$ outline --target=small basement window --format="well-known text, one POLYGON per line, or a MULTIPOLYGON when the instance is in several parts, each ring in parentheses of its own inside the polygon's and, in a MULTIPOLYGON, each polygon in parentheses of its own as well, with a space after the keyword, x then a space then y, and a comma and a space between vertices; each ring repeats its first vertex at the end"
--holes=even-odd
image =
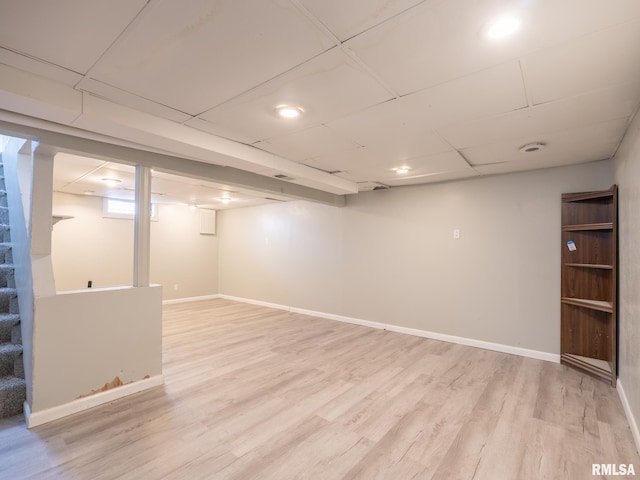
MULTIPOLYGON (((103 205, 103 217, 112 218, 116 218, 133 219, 135 216, 135 202, 126 200, 113 199, 105 197, 103 205)), ((157 220, 156 213, 157 209, 155 204, 151 204, 151 220, 157 220)))

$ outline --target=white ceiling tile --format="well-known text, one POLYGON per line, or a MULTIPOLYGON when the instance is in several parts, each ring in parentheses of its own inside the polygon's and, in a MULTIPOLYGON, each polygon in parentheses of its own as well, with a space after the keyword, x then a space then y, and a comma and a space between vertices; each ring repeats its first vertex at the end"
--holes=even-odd
POLYGON ((326 123, 331 128, 362 145, 367 145, 382 139, 415 135, 421 132, 457 122, 479 118, 519 109, 528 106, 518 62, 509 62, 441 85, 380 104, 366 110, 326 123))
POLYGON ((181 123, 193 118, 186 114, 165 106, 121 90, 90 78, 85 78, 78 84, 78 89, 85 91, 114 102, 140 111, 181 123))
POLYGON ((615 119, 631 117, 637 107, 640 95, 640 81, 632 84, 615 87, 531 107, 488 118, 484 118, 471 122, 451 125, 438 129, 438 133, 456 149, 527 137, 544 140, 545 134, 615 119))
POLYGON ((54 164, 54 175, 55 187, 59 188, 75 181, 104 165, 110 163, 105 161, 81 156, 64 153, 59 153, 55 155, 54 164))
POLYGON ((251 136, 239 133, 238 131, 233 128, 229 128, 226 124, 217 124, 206 121, 198 117, 193 117, 184 123, 185 126, 190 127, 203 132, 211 134, 245 144, 251 144, 255 142, 255 139, 251 136))
POLYGON ((0 63, 55 81, 71 87, 75 86, 82 78, 82 75, 62 67, 11 51, 4 48, 0 48, 0 63))
POLYGON ((309 19, 290 3, 279 0, 248 0, 241 2, 226 0, 215 2, 204 0, 191 0, 187 9, 182 2, 159 0, 150 4, 137 21, 107 53, 90 73, 93 78, 139 96, 189 114, 196 115, 262 83, 324 51, 333 46, 331 40, 320 32, 309 19))
POLYGON ((291 160, 300 161, 309 158, 332 153, 340 151, 349 150, 359 147, 358 144, 342 137, 329 129, 322 125, 313 127, 286 135, 272 138, 267 141, 257 142, 254 146, 291 160))
POLYGON ((243 141, 249 138, 253 142, 270 138, 322 123, 328 120, 354 112, 390 99, 391 95, 375 80, 357 64, 338 48, 334 48, 298 67, 252 90, 199 116, 213 125, 209 131, 214 134, 219 125, 219 135, 243 141), (275 107, 282 104, 293 104, 304 108, 304 115, 295 119, 281 119, 275 113, 275 107))
POLYGON ((304 7, 317 18, 335 35, 341 40, 344 41, 382 22, 423 1, 424 0, 397 0, 393 1, 383 0, 299 0, 304 7))
POLYGON ((312 163, 305 161, 305 163, 320 168, 320 164, 328 166, 327 170, 332 171, 353 169, 361 165, 368 167, 386 165, 388 169, 405 164, 411 163, 412 158, 426 157, 452 150, 450 146, 433 133, 427 132, 421 132, 410 136, 385 139, 372 143, 364 147, 354 148, 320 156, 310 159, 312 163))
POLYGON ((539 0, 535 2, 515 2, 499 0, 448 0, 444 1, 428 1, 350 40, 347 45, 392 88, 401 94, 417 91, 516 58, 544 47, 640 16, 639 3, 628 0, 621 2, 604 2, 596 0, 539 0), (491 20, 507 11, 521 18, 522 26, 513 36, 499 41, 488 39, 483 33, 491 20))
POLYGON ((112 0, 105 2, 74 0, 57 0, 53 2, 33 0, 1 0, 0 5, 0 44, 4 47, 80 73, 86 73, 89 69, 146 4, 147 0, 112 0))
POLYGON ((405 179, 401 179, 389 180, 384 183, 390 186, 402 186, 433 183, 448 181, 474 177, 480 175, 475 169, 468 166, 468 165, 457 170, 441 172, 410 177, 405 179))
POLYGON ((538 104, 581 93, 616 85, 637 82, 640 77, 640 21, 633 21, 601 31, 525 56, 522 60, 525 81, 533 103, 538 104))
POLYGON ((474 166, 507 162, 529 162, 532 168, 541 168, 606 159, 613 155, 628 124, 627 118, 565 130, 558 130, 548 134, 542 139, 535 135, 462 149, 461 154, 474 166), (523 153, 518 150, 525 144, 541 141, 547 145, 544 149, 534 153, 523 153))
POLYGON ((336 175, 355 182, 374 181, 385 183, 389 181, 404 180, 408 181, 429 176, 469 168, 467 163, 456 151, 450 150, 444 152, 413 158, 407 161, 399 162, 372 162, 365 156, 346 158, 338 165, 330 161, 321 159, 305 160, 305 164, 319 168, 341 172, 336 175), (411 169, 409 173, 400 175, 392 169, 402 165, 408 165, 411 169))

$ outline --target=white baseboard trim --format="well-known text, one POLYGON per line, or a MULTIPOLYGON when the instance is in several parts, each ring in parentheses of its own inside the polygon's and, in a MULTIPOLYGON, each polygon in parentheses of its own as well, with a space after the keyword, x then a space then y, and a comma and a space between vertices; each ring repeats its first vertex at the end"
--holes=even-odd
POLYGON ((104 404, 123 397, 164 384, 164 376, 161 374, 146 379, 123 385, 119 387, 74 400, 68 403, 36 412, 32 412, 26 401, 24 404, 24 412, 27 428, 31 428, 40 425, 104 404))
POLYGON ((617 384, 617 390, 631 430, 635 443, 638 453, 640 453, 640 431, 639 426, 631 409, 630 404, 627 397, 620 379, 618 377, 617 384))
POLYGON ((176 304, 208 300, 217 299, 221 297, 217 294, 213 294, 211 295, 188 297, 175 299, 163 300, 162 303, 164 305, 176 304))
POLYGON ((310 310, 293 307, 256 300, 222 294, 218 296, 224 299, 263 306, 287 311, 309 315, 332 320, 355 324, 372 328, 380 329, 442 341, 510 354, 547 361, 555 363, 560 363, 560 355, 551 353, 485 341, 433 332, 377 322, 310 310))

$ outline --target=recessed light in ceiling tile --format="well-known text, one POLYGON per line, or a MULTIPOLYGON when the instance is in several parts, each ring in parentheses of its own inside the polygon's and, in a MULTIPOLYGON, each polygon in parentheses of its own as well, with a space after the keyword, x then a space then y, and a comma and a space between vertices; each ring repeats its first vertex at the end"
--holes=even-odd
POLYGON ((517 17, 508 15, 506 16, 499 17, 489 23, 486 29, 486 37, 493 39, 500 39, 510 35, 517 31, 521 23, 517 17))
POLYGON ((303 114, 304 110, 301 106, 282 104, 275 107, 275 111, 279 117, 287 119, 292 119, 297 118, 303 114))
POLYGON ((402 166, 396 167, 392 169, 392 170, 398 174, 405 174, 409 172, 411 168, 408 166, 404 165, 402 166))
POLYGON ((102 178, 101 180, 111 187, 113 187, 121 183, 121 180, 120 180, 116 178, 102 178))
POLYGON ((537 142, 535 143, 526 144, 519 149, 520 152, 525 153, 531 153, 539 151, 546 147, 544 143, 537 142))

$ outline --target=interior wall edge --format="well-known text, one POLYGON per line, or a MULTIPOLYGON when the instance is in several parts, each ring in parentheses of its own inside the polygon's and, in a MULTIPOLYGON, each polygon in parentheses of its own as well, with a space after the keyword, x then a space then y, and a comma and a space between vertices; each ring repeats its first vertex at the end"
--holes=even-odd
POLYGON ((630 404, 623 387, 622 381, 618 377, 617 384, 617 388, 618 394, 620 399, 630 427, 633 438, 634 438, 636 449, 640 455, 640 428, 633 414, 630 404))
POLYGON ((560 355, 552 353, 529 349, 508 345, 484 341, 471 338, 462 337, 406 327, 328 313, 266 302, 262 301, 223 294, 219 294, 218 298, 272 308, 347 323, 399 333, 478 348, 556 363, 560 363, 560 355))

